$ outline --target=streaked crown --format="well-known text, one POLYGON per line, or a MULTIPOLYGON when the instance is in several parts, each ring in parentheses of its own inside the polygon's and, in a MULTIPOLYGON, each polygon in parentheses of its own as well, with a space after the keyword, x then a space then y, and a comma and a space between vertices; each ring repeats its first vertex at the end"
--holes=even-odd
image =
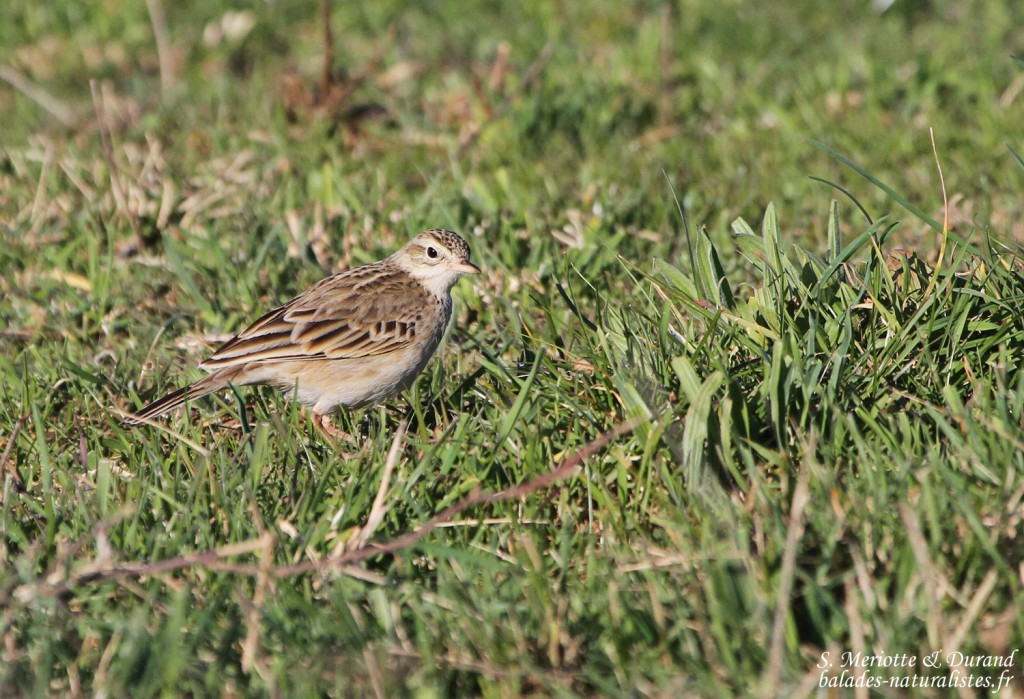
POLYGON ((412 276, 418 279, 428 288, 435 293, 446 293, 462 274, 477 274, 481 271, 471 260, 470 248, 463 238, 453 231, 442 229, 431 229, 417 235, 393 256, 394 261, 412 276))
POLYGON ((453 257, 461 261, 469 261, 471 253, 469 246, 463 238, 453 231, 445 229, 430 229, 416 237, 431 237, 439 244, 445 247, 451 253, 453 257))

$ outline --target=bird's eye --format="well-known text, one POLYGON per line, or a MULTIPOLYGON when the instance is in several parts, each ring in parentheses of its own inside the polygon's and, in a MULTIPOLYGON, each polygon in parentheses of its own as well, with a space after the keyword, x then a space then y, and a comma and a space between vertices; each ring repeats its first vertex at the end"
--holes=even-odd
POLYGON ((426 250, 427 256, 432 259, 436 259, 439 254, 436 248, 432 247, 433 246, 428 246, 426 250))

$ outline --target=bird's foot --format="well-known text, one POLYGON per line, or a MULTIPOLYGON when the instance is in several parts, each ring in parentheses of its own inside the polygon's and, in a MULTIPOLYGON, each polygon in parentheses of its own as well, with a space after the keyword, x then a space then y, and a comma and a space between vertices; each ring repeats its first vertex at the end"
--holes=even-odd
POLYGON ((347 432, 336 427, 331 422, 329 417, 323 414, 312 413, 312 420, 315 427, 325 436, 334 441, 341 441, 356 442, 355 438, 347 432))

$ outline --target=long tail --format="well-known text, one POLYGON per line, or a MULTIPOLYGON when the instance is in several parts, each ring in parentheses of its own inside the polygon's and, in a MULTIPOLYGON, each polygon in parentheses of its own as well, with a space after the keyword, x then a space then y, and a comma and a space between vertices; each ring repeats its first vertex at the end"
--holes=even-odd
POLYGON ((182 405, 190 400, 210 394, 226 386, 228 382, 224 380, 215 373, 201 379, 190 385, 168 394, 144 407, 124 420, 123 424, 130 426, 138 425, 164 414, 182 405))

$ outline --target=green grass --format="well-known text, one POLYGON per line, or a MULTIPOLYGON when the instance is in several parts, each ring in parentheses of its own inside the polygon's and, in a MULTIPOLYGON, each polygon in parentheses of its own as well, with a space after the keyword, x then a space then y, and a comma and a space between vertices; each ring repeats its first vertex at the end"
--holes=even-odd
MULTIPOLYGON (((0 26, 0 231, 0 655, 0 695, 561 696, 804 696, 818 690, 823 655, 854 654, 940 656, 939 668, 871 668, 871 678, 950 682, 946 653, 1004 657, 1024 645, 1021 563, 1024 558, 1024 313, 1021 102, 1024 8, 1013 2, 900 2, 880 16, 866 2, 755 4, 737 2, 619 3, 335 3, 337 104, 316 94, 322 49, 316 4, 287 1, 246 6, 247 33, 217 36, 229 7, 219 3, 164 3, 173 82, 164 87, 147 4, 15 2, 0 26), (119 414, 199 376, 191 369, 224 337, 333 270, 378 259, 433 225, 462 231, 486 274, 459 282, 455 324, 441 353, 400 401, 335 418, 359 444, 329 445, 294 404, 270 389, 242 389, 199 401, 154 427, 123 428, 119 414), (519 497, 478 504, 385 554, 355 547, 358 535, 379 546, 402 539, 462 500, 531 483, 624 423, 631 427, 589 456, 571 477, 519 497), (943 195, 927 127, 933 127, 949 204, 945 230, 943 195), (24 83, 47 92, 59 106, 26 95, 24 83), (402 422, 408 430, 388 461, 402 422)), ((1004 669, 975 667, 964 672, 995 683, 1004 669)), ((1021 692, 1022 659, 1016 652, 1013 689, 1021 692)), ((946 696, 942 687, 889 693, 946 696)))

